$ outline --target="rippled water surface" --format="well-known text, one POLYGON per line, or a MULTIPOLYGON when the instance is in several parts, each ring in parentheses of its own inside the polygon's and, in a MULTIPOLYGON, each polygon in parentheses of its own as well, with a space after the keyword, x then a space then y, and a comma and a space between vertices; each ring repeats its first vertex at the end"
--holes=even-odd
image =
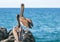
MULTIPOLYGON (((31 29, 30 30, 33 34, 35 38, 36 42, 60 42, 60 8, 26 8, 24 11, 24 16, 32 20, 34 25, 35 26, 31 29)), ((9 30, 16 26, 16 24, 17 26, 16 15, 20 13, 20 9, 18 8, 0 8, 0 27, 4 27, 8 29, 9 30)))

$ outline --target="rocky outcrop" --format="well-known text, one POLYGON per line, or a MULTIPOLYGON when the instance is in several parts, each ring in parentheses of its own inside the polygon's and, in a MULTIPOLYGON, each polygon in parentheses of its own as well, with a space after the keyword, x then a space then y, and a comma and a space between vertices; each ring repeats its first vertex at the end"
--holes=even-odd
POLYGON ((23 33, 23 42, 35 42, 34 36, 33 36, 31 32, 26 30, 25 33, 24 35, 23 33))
POLYGON ((7 38, 8 36, 7 29, 5 28, 0 28, 0 41, 7 38))
POLYGON ((6 28, 0 28, 0 42, 14 42, 14 38, 12 30, 11 29, 8 33, 6 28))
MULTIPOLYGON (((11 29, 8 33, 6 28, 0 28, 0 42, 14 42, 15 39, 14 38, 12 30, 11 29)), ((24 31, 26 32, 23 36, 23 41, 21 42, 35 42, 35 40, 31 32, 29 31, 24 31)))

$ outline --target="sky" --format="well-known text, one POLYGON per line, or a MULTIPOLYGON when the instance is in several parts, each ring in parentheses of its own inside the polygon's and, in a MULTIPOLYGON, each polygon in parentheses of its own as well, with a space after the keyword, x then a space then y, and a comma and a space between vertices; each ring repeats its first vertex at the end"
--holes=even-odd
POLYGON ((20 8, 21 3, 24 3, 25 4, 25 8, 60 8, 60 0, 0 0, 0 8, 20 8))

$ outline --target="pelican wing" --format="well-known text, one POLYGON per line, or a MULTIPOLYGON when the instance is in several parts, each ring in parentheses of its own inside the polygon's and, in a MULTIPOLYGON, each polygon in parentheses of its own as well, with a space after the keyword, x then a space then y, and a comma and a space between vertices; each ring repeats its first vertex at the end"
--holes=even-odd
POLYGON ((20 21, 22 24, 23 26, 24 24, 24 26, 29 28, 29 24, 26 20, 26 19, 22 17, 21 16, 20 21))
POLYGON ((26 18, 26 19, 29 23, 31 27, 32 26, 33 28, 33 23, 31 19, 26 18))

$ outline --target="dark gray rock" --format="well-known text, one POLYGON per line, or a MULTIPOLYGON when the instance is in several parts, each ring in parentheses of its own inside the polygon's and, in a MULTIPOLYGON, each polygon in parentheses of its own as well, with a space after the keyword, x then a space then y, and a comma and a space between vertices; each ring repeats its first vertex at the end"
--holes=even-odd
MULTIPOLYGON (((27 30, 23 32, 25 32, 23 35, 23 41, 21 42, 35 42, 35 41, 34 37, 30 31, 27 30)), ((9 38, 10 36, 9 42, 10 40, 13 41, 15 40, 13 34, 12 30, 10 30, 9 33, 9 38), (12 37, 11 38, 11 36, 12 36, 12 37)))
POLYGON ((14 42, 14 36, 10 35, 12 36, 10 36, 6 39, 5 40, 1 40, 1 42, 14 42))
POLYGON ((5 39, 0 41, 1 42, 14 42, 15 39, 14 38, 12 30, 11 29, 8 33, 8 37, 5 39))
MULTIPOLYGON (((7 34, 7 29, 3 28, 0 28, 0 42, 14 42, 15 39, 14 38, 12 30, 10 30, 7 34)), ((31 32, 26 30, 24 34, 23 35, 23 41, 21 42, 35 42, 34 36, 33 36, 31 32)))
POLYGON ((23 42, 35 42, 35 41, 34 37, 30 31, 25 31, 25 34, 23 34, 23 42))
POLYGON ((7 38, 8 36, 7 29, 5 28, 0 28, 0 41, 7 38))
POLYGON ((11 30, 8 32, 9 36, 13 35, 13 31, 11 30))

